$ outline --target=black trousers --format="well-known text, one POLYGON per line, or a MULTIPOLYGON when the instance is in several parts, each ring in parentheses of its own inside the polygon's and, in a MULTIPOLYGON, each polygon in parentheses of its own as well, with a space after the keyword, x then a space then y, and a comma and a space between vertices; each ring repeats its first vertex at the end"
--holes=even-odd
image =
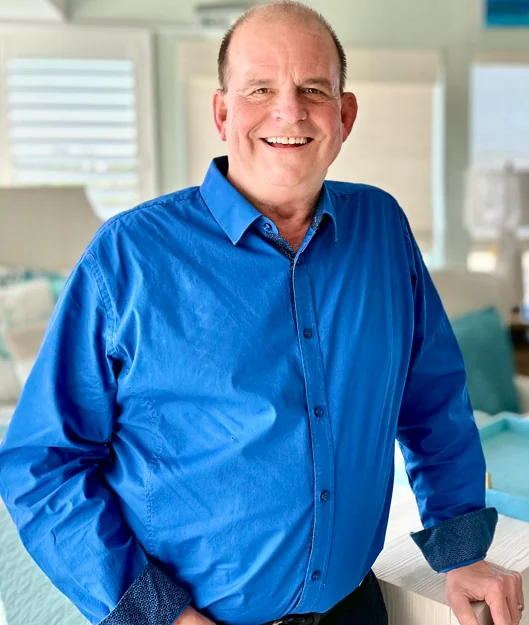
POLYGON ((267 623, 264 625, 388 625, 388 617, 385 604, 379 584, 373 572, 370 571, 359 587, 328 611, 322 614, 316 613, 289 615, 284 616, 280 620, 267 623))
POLYGON ((319 622, 322 625, 388 625, 388 617, 385 604, 379 584, 373 572, 371 570, 359 587, 322 616, 319 622))

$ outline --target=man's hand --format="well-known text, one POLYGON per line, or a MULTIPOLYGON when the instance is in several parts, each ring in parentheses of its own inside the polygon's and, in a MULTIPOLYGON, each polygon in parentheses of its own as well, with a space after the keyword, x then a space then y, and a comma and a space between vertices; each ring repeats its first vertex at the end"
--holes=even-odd
POLYGON ((215 625, 211 620, 204 616, 199 612, 189 605, 186 609, 185 608, 174 622, 173 625, 215 625))
POLYGON ((448 601, 456 617, 461 625, 478 625, 477 619, 470 605, 472 601, 484 600, 490 608, 493 621, 495 625, 516 625, 520 622, 524 605, 524 601, 521 574, 511 571, 485 561, 481 561, 473 564, 449 571, 446 580, 446 589, 448 601))

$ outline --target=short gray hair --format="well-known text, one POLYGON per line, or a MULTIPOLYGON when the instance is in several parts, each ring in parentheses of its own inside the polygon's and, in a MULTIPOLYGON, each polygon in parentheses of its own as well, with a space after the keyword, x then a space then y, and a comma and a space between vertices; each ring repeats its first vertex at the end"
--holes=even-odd
POLYGON ((344 49, 334 30, 325 18, 317 11, 299 2, 291 0, 279 0, 269 3, 255 6, 250 8, 241 16, 237 20, 224 35, 220 48, 218 56, 218 78, 220 87, 223 92, 227 91, 228 69, 228 57, 229 47, 234 34, 239 27, 250 20, 254 16, 259 13, 272 13, 294 15, 306 20, 314 20, 322 26, 329 33, 333 40, 339 57, 340 73, 340 94, 344 94, 347 75, 347 63, 344 49))

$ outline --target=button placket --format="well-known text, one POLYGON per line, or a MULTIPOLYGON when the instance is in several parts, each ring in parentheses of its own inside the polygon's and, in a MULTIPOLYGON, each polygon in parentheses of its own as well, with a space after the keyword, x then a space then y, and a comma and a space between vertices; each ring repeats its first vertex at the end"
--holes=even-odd
POLYGON ((309 420, 319 423, 318 427, 309 427, 309 433, 312 450, 314 477, 314 515, 307 571, 308 581, 304 587, 296 609, 303 612, 310 612, 321 594, 323 586, 318 580, 323 579, 328 562, 331 547, 334 507, 330 494, 334 488, 334 461, 332 439, 329 419, 321 419, 326 411, 327 402, 322 353, 316 333, 317 325, 312 293, 312 289, 307 267, 304 264, 291 273, 294 310, 298 332, 298 344, 300 349, 304 375, 308 416, 309 420))

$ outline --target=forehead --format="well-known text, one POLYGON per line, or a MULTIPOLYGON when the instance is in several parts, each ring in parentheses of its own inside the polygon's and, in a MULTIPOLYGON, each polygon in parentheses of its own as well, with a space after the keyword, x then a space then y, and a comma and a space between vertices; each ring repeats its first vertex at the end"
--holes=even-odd
POLYGON ((305 23, 291 19, 287 20, 273 20, 254 19, 240 27, 234 35, 230 46, 228 62, 230 80, 238 82, 261 77, 272 76, 284 72, 294 73, 301 78, 307 75, 316 75, 339 81, 340 70, 338 53, 331 36, 319 23, 305 23))

